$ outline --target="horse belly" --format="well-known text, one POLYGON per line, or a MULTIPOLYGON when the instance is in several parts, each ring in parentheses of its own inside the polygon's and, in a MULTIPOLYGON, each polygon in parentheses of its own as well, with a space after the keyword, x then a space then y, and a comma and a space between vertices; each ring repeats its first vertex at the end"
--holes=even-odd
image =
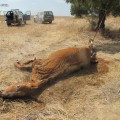
POLYGON ((64 71, 65 74, 69 74, 79 69, 80 69, 80 67, 76 65, 71 65, 73 66, 68 66, 64 71))

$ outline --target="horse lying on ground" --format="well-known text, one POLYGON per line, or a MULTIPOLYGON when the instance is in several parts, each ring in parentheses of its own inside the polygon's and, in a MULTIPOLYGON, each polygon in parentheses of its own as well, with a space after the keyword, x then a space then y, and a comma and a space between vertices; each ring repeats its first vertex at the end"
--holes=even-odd
POLYGON ((86 66, 92 62, 93 63, 97 63, 95 50, 92 45, 88 46, 83 46, 79 48, 69 48, 60 50, 55 52, 44 59, 38 59, 30 60, 22 64, 19 62, 15 63, 15 66, 20 69, 27 68, 27 65, 32 64, 31 66, 32 68, 32 72, 31 81, 27 82, 20 82, 7 87, 6 89, 1 91, 0 96, 4 98, 25 97, 23 96, 32 96, 33 92, 34 91, 39 89, 40 88, 49 81, 53 80, 53 79, 58 77, 64 74, 65 75, 69 74, 74 71, 86 66))

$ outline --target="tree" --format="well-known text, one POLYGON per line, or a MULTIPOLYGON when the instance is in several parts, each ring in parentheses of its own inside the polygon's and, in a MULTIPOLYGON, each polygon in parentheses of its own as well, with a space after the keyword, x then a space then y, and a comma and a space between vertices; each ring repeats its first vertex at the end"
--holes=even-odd
POLYGON ((64 0, 68 3, 71 3, 71 6, 76 4, 78 3, 86 8, 89 13, 94 13, 98 14, 99 18, 96 29, 100 28, 101 29, 105 29, 105 24, 106 16, 110 14, 110 12, 113 16, 117 16, 120 15, 120 0, 64 0))
POLYGON ((84 13, 84 15, 88 14, 88 12, 86 8, 81 4, 79 3, 75 3, 77 4, 71 4, 71 11, 70 9, 71 15, 75 15, 77 17, 81 17, 84 13))

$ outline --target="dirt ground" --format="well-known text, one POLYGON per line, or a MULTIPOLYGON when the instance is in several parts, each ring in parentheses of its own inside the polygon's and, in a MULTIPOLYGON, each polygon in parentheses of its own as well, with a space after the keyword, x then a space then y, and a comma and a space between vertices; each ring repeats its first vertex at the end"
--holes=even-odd
MULTIPOLYGON (((96 47, 98 50, 97 56, 99 61, 98 65, 91 65, 86 68, 72 74, 66 77, 54 81, 45 87, 40 94, 37 101, 32 99, 28 99, 20 100, 22 99, 10 100, 4 100, 0 97, 0 120, 120 120, 120 21, 119 17, 116 18, 110 17, 106 20, 106 24, 107 30, 103 33, 98 33, 95 42, 96 47)), ((15 68, 14 64, 16 60, 25 61, 29 59, 42 58, 55 51, 63 48, 72 47, 77 47, 88 44, 88 40, 94 36, 95 32, 91 31, 88 20, 84 18, 79 19, 75 19, 71 17, 56 17, 53 24, 35 24, 32 20, 25 25, 20 27, 16 26, 9 27, 4 23, 0 23, 0 85, 0 89, 3 89, 7 86, 20 81, 29 81, 30 76, 30 72, 25 71, 21 71, 15 68)))

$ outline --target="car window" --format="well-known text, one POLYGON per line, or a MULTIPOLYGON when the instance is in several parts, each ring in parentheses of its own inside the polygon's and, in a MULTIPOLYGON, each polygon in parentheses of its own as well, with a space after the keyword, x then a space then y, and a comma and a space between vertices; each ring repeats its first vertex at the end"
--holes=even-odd
POLYGON ((10 15, 10 11, 9 13, 8 11, 6 15, 10 15))
POLYGON ((44 14, 47 15, 53 15, 53 12, 51 11, 45 11, 44 14))
POLYGON ((23 15, 24 14, 20 11, 18 11, 19 15, 23 15))
POLYGON ((8 11, 6 15, 8 15, 8 16, 14 13, 12 11, 8 11))

